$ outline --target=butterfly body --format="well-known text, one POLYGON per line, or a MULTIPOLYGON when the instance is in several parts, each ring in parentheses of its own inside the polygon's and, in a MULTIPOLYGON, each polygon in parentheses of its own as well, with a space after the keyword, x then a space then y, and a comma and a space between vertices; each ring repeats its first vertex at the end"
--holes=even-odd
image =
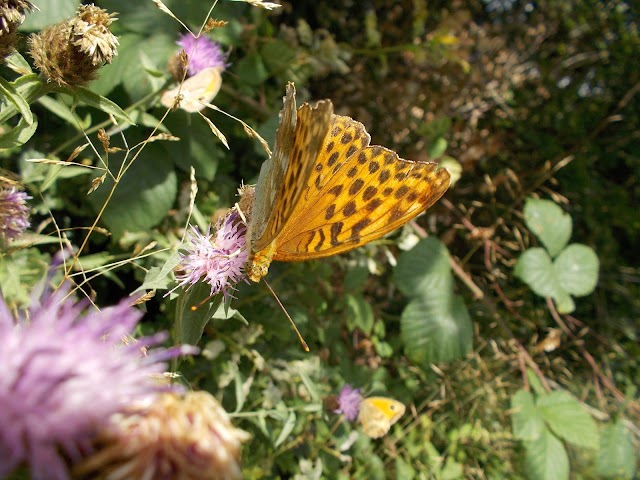
POLYGON ((387 397, 370 397, 362 400, 358 417, 358 421, 362 424, 363 432, 371 438, 380 438, 388 432, 391 426, 397 422, 405 412, 406 408, 405 405, 398 401, 387 397))
POLYGON ((374 240, 406 223, 438 200, 449 186, 449 174, 434 163, 403 160, 394 152, 381 146, 369 146, 370 137, 362 124, 348 117, 333 114, 333 106, 327 99, 312 106, 306 103, 296 110, 294 84, 288 84, 277 132, 274 153, 262 166, 256 189, 248 232, 251 248, 246 270, 249 278, 257 282, 265 275, 272 260, 299 261, 324 257, 347 251, 374 240))

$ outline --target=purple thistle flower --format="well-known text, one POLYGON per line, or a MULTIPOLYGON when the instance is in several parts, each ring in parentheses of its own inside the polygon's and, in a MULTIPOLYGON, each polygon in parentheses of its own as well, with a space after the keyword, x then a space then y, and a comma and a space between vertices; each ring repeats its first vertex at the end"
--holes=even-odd
POLYGON ((30 223, 28 219, 29 212, 29 208, 26 204, 26 200, 31 199, 26 193, 12 187, 10 188, 0 188, 0 238, 4 241, 13 240, 19 236, 29 227, 30 223))
POLYGON ((362 402, 361 389, 355 389, 347 383, 341 390, 338 399, 339 408, 334 412, 343 414, 346 419, 353 422, 357 419, 360 408, 360 403, 362 402))
POLYGON ((190 77, 207 68, 216 67, 223 71, 228 66, 227 61, 227 55, 223 53, 220 44, 211 40, 205 36, 196 37, 189 33, 185 33, 177 43, 185 51, 188 56, 188 62, 187 71, 190 77))
POLYGON ((206 233, 202 234, 198 228, 193 226, 189 234, 190 245, 186 247, 186 253, 181 253, 182 259, 181 265, 183 272, 176 276, 180 286, 191 286, 202 280, 211 286, 210 296, 222 292, 226 299, 239 281, 246 280, 244 272, 244 265, 249 257, 245 244, 246 227, 241 220, 237 211, 232 210, 230 214, 221 219, 216 226, 214 235, 210 233, 211 226, 208 227, 206 233))
POLYGON ((35 300, 25 316, 15 319, 0 295, 0 363, 3 367, 0 384, 0 478, 4 478, 19 466, 28 466, 33 479, 66 479, 70 476, 64 459, 75 461, 91 451, 91 441, 97 430, 105 424, 111 415, 138 401, 149 400, 154 394, 167 389, 151 377, 165 371, 165 361, 178 355, 198 351, 193 347, 177 347, 167 350, 154 348, 142 353, 146 347, 156 345, 166 339, 166 335, 159 334, 128 344, 121 342, 133 332, 143 313, 130 306, 131 298, 101 311, 88 308, 88 301, 78 301, 68 296, 68 284, 52 294, 47 288, 40 298, 35 300))

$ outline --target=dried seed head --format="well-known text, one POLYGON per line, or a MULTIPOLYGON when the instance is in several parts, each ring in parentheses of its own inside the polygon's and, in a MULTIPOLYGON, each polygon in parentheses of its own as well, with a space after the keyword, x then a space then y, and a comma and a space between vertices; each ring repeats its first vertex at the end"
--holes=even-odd
POLYGON ((17 40, 17 29, 23 22, 25 18, 25 13, 32 11, 37 8, 31 2, 23 0, 0 0, 0 62, 14 50, 14 46, 17 40))
POLYGON ((37 67, 49 80, 61 86, 81 86, 96 78, 98 69, 105 64, 110 63, 117 54, 118 39, 110 32, 109 27, 115 19, 113 14, 109 14, 104 10, 92 5, 80 5, 75 16, 63 22, 47 28, 37 34, 30 37, 30 53, 37 67))

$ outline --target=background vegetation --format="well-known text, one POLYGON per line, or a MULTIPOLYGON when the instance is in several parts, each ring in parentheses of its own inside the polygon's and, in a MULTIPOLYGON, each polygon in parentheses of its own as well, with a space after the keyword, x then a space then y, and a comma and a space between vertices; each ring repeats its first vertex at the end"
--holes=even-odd
MULTIPOLYGON (((343 1, 339 2, 291 1, 272 12, 235 1, 218 1, 210 16, 229 23, 208 33, 230 54, 216 106, 252 126, 271 144, 286 82, 295 81, 299 100, 331 98, 337 111, 365 123, 375 144, 388 146, 410 160, 454 158, 461 167, 461 178, 433 208, 392 237, 324 261, 272 265, 267 277, 312 350, 303 352, 277 303, 262 284, 240 285, 229 316, 217 311, 198 340, 204 354, 178 366, 186 385, 212 392, 253 438, 243 452, 246 478, 635 478, 637 465, 640 365, 639 347, 640 143, 640 37, 637 6, 632 2, 499 0, 436 2, 417 0, 343 1), (322 405, 346 383, 403 401, 408 411, 383 439, 373 441, 322 405)), ((180 243, 190 210, 192 222, 204 226, 233 204, 239 182, 254 183, 266 154, 238 122, 214 110, 203 111, 227 138, 228 150, 198 115, 162 108, 158 98, 171 81, 165 66, 185 28, 150 1, 103 0, 95 4, 119 15, 112 28, 120 40, 119 55, 88 88, 121 106, 136 124, 114 127, 105 112, 55 93, 30 105, 39 125, 28 143, 0 151, 4 173, 20 180, 32 197, 32 230, 3 254, 0 275, 4 297, 15 305, 24 305, 54 255, 64 244, 76 247, 77 260, 69 276, 99 307, 111 304, 145 284, 158 292, 145 303, 147 331, 172 330, 177 341, 195 334, 175 328, 178 301, 163 295, 176 284, 156 274, 180 243), (118 181, 107 179, 91 192, 101 174, 99 154, 118 181), (106 128, 115 151, 105 155, 97 129, 106 128), (74 161, 97 169, 29 162, 43 159, 74 161), (191 166, 199 189, 194 209, 189 208, 191 166), (170 133, 177 141, 144 142, 154 131, 170 133), (123 163, 132 162, 121 178, 116 174, 123 163)), ((24 35, 71 15, 79 3, 71 0, 42 0, 22 27, 24 35)), ((193 0, 164 2, 193 32, 207 21, 211 3, 193 0)), ((2 66, 2 76, 12 82, 18 75, 2 66)))

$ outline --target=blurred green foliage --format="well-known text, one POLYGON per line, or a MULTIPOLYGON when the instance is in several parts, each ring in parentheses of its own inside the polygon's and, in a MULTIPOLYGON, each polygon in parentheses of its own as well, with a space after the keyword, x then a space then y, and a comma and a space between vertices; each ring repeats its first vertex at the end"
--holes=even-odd
MULTIPOLYGON (((243 451, 246 478, 634 478, 637 472, 640 408, 634 387, 640 380, 639 318, 640 170, 640 69, 639 11, 633 2, 584 0, 528 2, 496 0, 446 2, 406 1, 282 2, 283 8, 269 12, 240 2, 218 1, 210 16, 229 23, 206 33, 229 53, 229 65, 214 105, 247 123, 272 144, 286 81, 296 81, 299 101, 331 97, 338 113, 350 115, 366 124, 376 144, 388 145, 404 157, 421 160, 446 154, 462 164, 461 179, 433 209, 398 234, 329 260, 289 264, 273 263, 267 278, 312 349, 304 353, 276 301, 262 285, 239 284, 229 310, 216 298, 195 312, 190 309, 208 295, 206 287, 165 297, 187 220, 203 227, 235 202, 239 182, 254 183, 266 153, 235 119, 208 108, 204 113, 228 139, 228 150, 200 116, 160 106, 159 95, 173 83, 166 68, 183 26, 149 1, 102 0, 96 4, 119 15, 113 26, 120 43, 118 56, 84 92, 69 95, 56 88, 37 99, 43 82, 1 66, 3 108, 15 108, 2 125, 2 174, 20 181, 34 198, 31 232, 1 255, 0 273, 3 295, 15 305, 24 305, 52 256, 64 245, 83 246, 68 276, 104 306, 141 287, 159 292, 144 305, 148 330, 170 329, 177 341, 197 341, 204 353, 178 366, 188 387, 212 391, 253 438, 243 451), (408 411, 383 439, 373 440, 322 404, 346 383, 403 401, 408 411), (550 275, 568 247, 569 238, 589 249, 562 265, 590 285, 577 289, 550 275), (532 267, 522 260, 533 251, 545 258, 532 267), (111 123, 109 114, 122 117, 120 107, 132 122, 111 123), (109 150, 97 137, 101 127, 109 136, 109 150), (559 305, 560 290, 575 309, 559 305), (545 261, 544 277, 531 278, 545 261), (198 191, 194 204, 189 203, 195 183, 198 191)), ((21 27, 26 35, 75 11, 78 1, 41 0, 40 11, 21 27)), ((211 2, 167 0, 164 4, 195 33, 206 22, 211 2)))

